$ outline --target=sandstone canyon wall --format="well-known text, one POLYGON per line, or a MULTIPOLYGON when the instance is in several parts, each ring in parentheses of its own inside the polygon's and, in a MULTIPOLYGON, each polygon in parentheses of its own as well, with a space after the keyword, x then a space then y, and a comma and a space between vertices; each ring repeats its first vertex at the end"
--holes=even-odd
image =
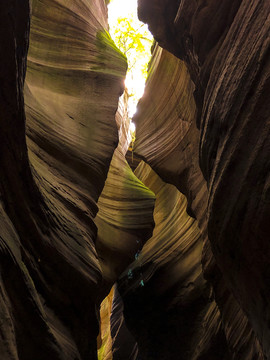
MULTIPOLYGON (((196 126, 196 111, 195 102, 192 95, 194 90, 185 65, 181 60, 159 47, 155 46, 152 60, 149 67, 149 75, 144 96, 140 102, 139 107, 134 119, 137 125, 137 139, 135 145, 135 151, 151 165, 165 181, 175 184, 187 197, 189 203, 187 209, 189 213, 196 217, 202 235, 196 242, 204 245, 200 256, 203 263, 203 271, 204 277, 209 283, 204 285, 206 289, 212 284, 212 289, 207 295, 207 289, 203 292, 200 301, 208 302, 208 307, 212 302, 212 313, 215 317, 210 324, 202 317, 195 325, 185 320, 186 330, 193 332, 193 337, 200 330, 200 336, 196 338, 197 343, 203 342, 205 347, 191 355, 195 345, 190 345, 188 358, 226 358, 244 359, 263 358, 262 351, 246 317, 230 292, 213 256, 208 238, 207 227, 207 186, 199 167, 198 153, 199 143, 199 132, 196 126), (219 338, 215 344, 215 337, 212 332, 210 336, 212 342, 206 343, 207 335, 202 333, 206 323, 209 332, 213 331, 219 338), (223 333, 219 328, 223 328, 223 333)), ((184 270, 172 272, 179 280, 178 286, 184 287, 191 282, 184 278, 184 270)), ((180 314, 188 312, 180 302, 178 311, 173 313, 174 319, 179 313, 179 327, 183 328, 180 314)), ((193 266, 192 261, 185 263, 185 272, 193 266)), ((162 241, 168 241, 169 238, 167 234, 162 241)), ((195 313, 195 306, 191 307, 193 316, 195 313)), ((164 194, 164 204, 169 201, 164 194)), ((180 229, 181 219, 175 229, 180 229)), ((178 245, 179 249, 182 240, 180 236, 178 245)), ((171 331, 169 336, 173 337, 175 332, 171 331)), ((188 229, 183 236, 189 234, 188 229)), ((179 219, 179 214, 174 216, 179 219)), ((167 228, 163 224, 161 228, 167 228)), ((170 273, 169 279, 173 276, 170 273)), ((170 197, 171 202, 174 197, 170 197)), ((167 316, 164 314, 167 322, 167 316)), ((158 224, 156 220, 156 228, 158 224)))
POLYGON ((269 170, 269 106, 267 100, 269 93, 269 1, 226 1, 221 3, 200 1, 149 1, 139 0, 139 16, 147 23, 156 40, 164 48, 183 61, 181 65, 165 66, 172 60, 160 60, 164 53, 154 55, 150 69, 148 84, 135 119, 137 127, 137 139, 135 150, 164 180, 173 184, 187 196, 191 215, 195 216, 204 235, 204 247, 202 257, 204 275, 213 285, 215 298, 219 308, 232 358, 262 358, 258 338, 265 355, 269 356, 268 296, 269 286, 266 270, 269 266, 269 170), (190 95, 186 93, 190 85, 184 85, 184 92, 180 87, 188 77, 195 85, 194 97, 196 108, 191 115, 192 102, 188 101, 188 106, 182 105, 190 95), (159 78, 157 67, 165 69, 159 78), (183 68, 181 76, 177 74, 179 66, 183 68), (165 72, 167 72, 167 82, 164 86, 165 72))
POLYGON ((270 358, 269 299, 269 219, 270 215, 269 182, 270 154, 269 129, 269 0, 206 1, 202 0, 139 0, 139 17, 147 23, 155 38, 145 92, 134 118, 136 125, 135 153, 142 161, 133 173, 125 158, 130 140, 125 95, 118 101, 124 89, 123 82, 126 70, 126 60, 113 43, 108 33, 106 1, 102 0, 11 0, 0 2, 1 85, 0 96, 0 360, 80 360, 93 359, 108 360, 167 360, 174 359, 197 360, 261 360, 270 358))
POLYGON ((27 63, 27 77, 24 89, 28 153, 25 138, 25 122, 23 98, 23 88, 29 32, 30 10, 28 1, 1 3, 1 42, 5 54, 1 67, 1 77, 4 82, 1 95, 1 147, 1 220, 1 320, 0 359, 96 359, 96 338, 98 334, 98 293, 103 278, 95 247, 96 227, 93 220, 97 211, 96 203, 104 185, 112 155, 118 142, 117 127, 114 119, 119 97, 123 90, 123 82, 127 62, 108 37, 107 10, 104 1, 32 1, 30 41, 27 63))

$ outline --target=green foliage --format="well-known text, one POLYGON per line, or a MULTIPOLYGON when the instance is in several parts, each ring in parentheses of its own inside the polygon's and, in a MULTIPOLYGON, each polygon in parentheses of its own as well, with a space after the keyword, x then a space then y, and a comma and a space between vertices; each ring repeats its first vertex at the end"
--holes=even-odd
MULTIPOLYGON (((139 21, 136 15, 136 2, 132 1, 132 5, 130 11, 123 11, 122 13, 127 14, 127 16, 117 16, 117 11, 112 12, 110 24, 110 34, 116 45, 125 56, 126 56, 128 64, 128 68, 125 83, 128 96, 128 111, 131 117, 134 112, 137 103, 142 94, 144 85, 147 75, 147 69, 151 54, 151 48, 153 39, 146 25, 139 21), (132 7, 134 12, 131 11, 132 7)), ((115 1, 118 6, 121 4, 120 0, 115 1)), ((112 0, 110 6, 112 10, 112 7, 114 3, 112 0)), ((127 3, 122 3, 124 8, 127 3)))
MULTIPOLYGON (((126 18, 121 17, 117 19, 117 26, 115 26, 112 36, 116 44, 123 53, 127 56, 128 62, 128 70, 131 70, 139 60, 142 60, 149 52, 150 47, 151 49, 152 40, 147 29, 146 25, 141 24, 132 17, 126 18)), ((147 63, 143 65, 142 71, 146 77, 147 69, 147 63)))
POLYGON ((146 31, 143 30, 144 24, 139 25, 135 30, 132 18, 129 19, 125 18, 118 18, 117 25, 118 26, 115 32, 115 38, 120 49, 126 54, 133 49, 141 53, 145 51, 145 45, 143 44, 143 40, 150 41, 147 37, 146 31))

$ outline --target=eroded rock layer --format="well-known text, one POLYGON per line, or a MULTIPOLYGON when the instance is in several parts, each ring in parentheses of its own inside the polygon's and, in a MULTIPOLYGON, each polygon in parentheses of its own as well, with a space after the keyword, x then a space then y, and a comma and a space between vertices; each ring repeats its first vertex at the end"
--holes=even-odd
POLYGON ((138 352, 138 347, 137 343, 127 327, 125 322, 124 309, 124 305, 116 285, 115 285, 108 296, 103 301, 100 308, 101 320, 101 332, 98 338, 98 359, 103 360, 119 360, 123 359, 130 360, 137 360, 141 358, 138 352))
POLYGON ((199 167, 198 145, 199 141, 199 132, 195 125, 196 106, 193 96, 194 86, 191 80, 185 63, 161 48, 156 44, 154 48, 152 58, 148 70, 148 76, 144 95, 139 104, 138 109, 133 119, 136 124, 136 133, 135 152, 149 163, 154 170, 166 181, 175 185, 187 196, 189 202, 188 209, 191 214, 195 213, 199 221, 203 221, 201 228, 205 227, 205 220, 202 215, 206 210, 206 184, 199 167))
POLYGON ((98 202, 99 211, 95 222, 98 228, 96 246, 100 262, 102 269, 104 285, 107 284, 107 292, 111 287, 120 275, 133 260, 135 255, 142 247, 151 235, 154 227, 153 214, 155 199, 155 195, 134 175, 125 158, 131 139, 129 128, 129 121, 126 109, 126 101, 122 99, 119 103, 119 108, 116 117, 119 130, 119 143, 117 148, 114 153, 104 188, 98 202))
POLYGON ((149 85, 145 92, 150 101, 142 100, 135 122, 137 123, 137 139, 136 152, 148 162, 162 178, 174 184, 187 195, 189 206, 198 220, 203 233, 207 229, 204 240, 203 261, 204 275, 213 283, 216 299, 222 316, 227 339, 233 357, 239 359, 255 359, 264 358, 254 332, 261 343, 265 355, 269 357, 269 304, 267 300, 269 292, 267 269, 269 265, 269 207, 269 127, 269 1, 225 1, 221 3, 198 1, 183 1, 139 0, 139 14, 142 20, 146 21, 159 44, 182 60, 182 66, 189 71, 182 71, 183 75, 177 77, 176 70, 172 75, 166 66, 158 64, 159 60, 153 60, 150 68, 149 85), (191 101, 177 116, 177 111, 186 98, 186 90, 182 90, 175 84, 181 84, 186 76, 191 78, 195 87, 195 106, 191 138, 182 125, 178 125, 180 131, 174 133, 166 131, 170 139, 163 133, 170 127, 175 128, 177 120, 180 124, 189 117, 191 101), (165 75, 153 70, 161 65, 168 75, 165 81, 167 87, 163 86, 165 75), (173 106, 167 106, 173 96, 178 99, 173 106), (168 148, 168 166, 164 160, 167 153, 168 148), (171 95, 172 87, 177 91, 171 95), (192 179, 191 173, 198 175, 192 179), (195 191, 195 183, 200 184, 195 191), (198 208, 197 203, 205 204, 198 208), (165 107, 159 107, 162 101, 165 107))
POLYGON ((96 337, 99 333, 96 308, 99 304, 99 296, 102 274, 95 247, 96 229, 93 219, 97 211, 96 203, 104 185, 112 156, 118 140, 115 116, 119 96, 123 90, 123 79, 126 69, 125 59, 115 47, 107 32, 107 9, 103 0, 91 1, 34 0, 32 4, 31 31, 25 92, 29 162, 25 139, 23 92, 30 17, 28 1, 10 1, 7 6, 1 3, 1 45, 5 50, 1 64, 1 77, 3 84, 1 95, 1 250, 1 319, 0 356, 2 360, 17 359, 21 360, 40 359, 96 359, 96 337))
POLYGON ((227 355, 227 346, 222 327, 220 326, 219 311, 211 296, 211 289, 203 277, 201 263, 201 255, 203 243, 200 230, 198 229, 197 222, 186 213, 187 202, 185 197, 173 186, 165 183, 142 161, 134 173, 156 194, 156 202, 154 214, 155 226, 152 238, 147 241, 141 252, 136 253, 134 261, 122 275, 119 281, 119 290, 124 302, 124 313, 127 324, 138 342, 140 357, 144 359, 210 359, 219 356, 220 359, 225 359, 227 355))
POLYGON ((269 0, 243 0, 215 2, 200 0, 139 0, 140 18, 147 22, 156 39, 145 93, 134 119, 137 126, 136 154, 151 166, 141 163, 134 175, 124 159, 129 144, 128 123, 120 103, 115 123, 115 115, 126 69, 126 60, 113 44, 108 33, 106 0, 31 0, 32 15, 30 28, 30 1, 0 1, 1 88, 0 94, 0 358, 4 360, 84 360, 97 358, 96 338, 99 332, 99 305, 117 279, 119 288, 108 296, 102 306, 100 336, 97 340, 101 359, 123 359, 262 360, 270 357, 269 298, 269 216, 270 212, 269 183, 270 154, 269 131, 269 0), (154 214, 156 226, 152 238, 154 198, 157 203, 154 214), (25 87, 26 62, 30 32, 30 44, 25 87))
POLYGON ((110 319, 112 311, 112 307, 114 295, 114 288, 112 288, 108 296, 102 301, 100 308, 100 332, 97 341, 98 359, 105 360, 112 360, 113 358, 112 350, 113 350, 112 342, 111 329, 110 319))
MULTIPOLYGON (((155 199, 154 193, 150 190, 134 175, 125 158, 131 139, 131 134, 129 128, 130 121, 127 114, 127 98, 125 92, 119 103, 116 119, 119 135, 119 144, 114 153, 104 188, 98 202, 99 211, 95 220, 98 230, 96 245, 103 276, 103 286, 99 296, 103 299, 121 274, 134 259, 147 240, 151 237, 154 225, 153 214, 155 199)), ((106 336, 108 329, 102 332, 99 347, 99 359, 103 359, 102 353, 107 354, 104 358, 123 359, 136 360, 138 351, 136 343, 125 326, 125 322, 123 314, 123 305, 117 290, 115 290, 113 300, 113 306, 110 300, 110 294, 101 305, 101 327, 105 328, 104 323, 111 324, 111 336, 106 336), (111 313, 110 313, 108 304, 111 304, 111 313)))

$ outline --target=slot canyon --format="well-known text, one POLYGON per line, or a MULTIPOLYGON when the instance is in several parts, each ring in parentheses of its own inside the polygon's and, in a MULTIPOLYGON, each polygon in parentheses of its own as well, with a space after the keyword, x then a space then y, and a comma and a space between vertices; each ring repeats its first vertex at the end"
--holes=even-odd
POLYGON ((110 38, 108 22, 108 0, 0 0, 0 280, 0 360, 270 360, 270 84, 269 38, 270 30, 270 0, 138 0, 138 16, 148 27, 154 38, 145 89, 132 120, 136 125, 136 138, 130 154, 130 121, 127 111, 124 81, 127 69, 127 60, 110 38))

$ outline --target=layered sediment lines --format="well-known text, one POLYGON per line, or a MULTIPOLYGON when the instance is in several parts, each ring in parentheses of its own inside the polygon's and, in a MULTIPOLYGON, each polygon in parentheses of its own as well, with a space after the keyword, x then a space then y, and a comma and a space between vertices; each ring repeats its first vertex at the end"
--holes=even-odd
POLYGON ((138 109, 133 119, 136 124, 136 139, 134 152, 147 161, 152 168, 167 182, 176 185, 186 195, 189 202, 188 209, 191 214, 195 213, 199 221, 203 221, 201 228, 205 227, 205 220, 202 215, 206 210, 206 184, 199 167, 199 158, 197 148, 199 141, 199 133, 195 123, 196 107, 193 95, 194 86, 191 80, 185 63, 161 48, 156 44, 154 48, 152 58, 149 65, 145 93, 139 104, 138 109))
POLYGON ((175 186, 164 183, 154 171, 142 161, 135 171, 137 177, 156 194, 156 203, 154 213, 155 227, 152 236, 147 242, 141 251, 137 253, 133 263, 129 265, 118 281, 118 287, 124 303, 124 315, 128 326, 138 343, 140 358, 152 360, 157 359, 206 359, 214 358, 220 350, 220 359, 225 359, 227 355, 226 342, 222 327, 220 325, 219 311, 211 296, 211 289, 203 277, 201 263, 201 255, 203 243, 200 231, 195 220, 186 213, 187 202, 185 196, 178 191, 175 186))
POLYGON ((119 108, 116 116, 116 120, 119 128, 119 143, 117 148, 114 153, 104 188, 98 202, 99 211, 95 222, 98 228, 96 246, 100 262, 102 268, 104 285, 107 284, 109 290, 121 274, 134 259, 135 254, 140 251, 145 242, 150 238, 154 227, 153 214, 155 200, 155 196, 134 174, 126 161, 125 156, 131 140, 129 125, 129 120, 127 116, 125 100, 119 102, 119 108))
MULTIPOLYGON (((261 343, 265 355, 269 357, 269 328, 268 323, 269 305, 266 299, 269 292, 269 283, 266 270, 269 266, 269 245, 267 240, 269 232, 269 146, 269 112, 268 108, 269 80, 269 1, 242 1, 215 3, 180 1, 151 1, 139 0, 139 16, 147 23, 159 45, 174 54, 188 71, 182 70, 183 76, 177 82, 175 66, 173 76, 168 75, 167 88, 163 87, 164 76, 150 70, 148 87, 144 93, 155 101, 142 99, 135 121, 137 125, 137 143, 134 150, 165 180, 174 184, 187 195, 189 207, 198 220, 200 227, 205 234, 203 255, 202 259, 205 277, 213 284, 216 298, 225 326, 226 337, 233 357, 240 359, 264 358, 254 332, 261 343), (187 130, 180 124, 178 134, 169 131, 171 140, 162 131, 169 128, 175 129, 177 121, 181 124, 190 114, 190 104, 178 117, 174 114, 186 97, 186 92, 174 85, 182 82, 188 76, 195 86, 194 99, 196 103, 191 126, 193 137, 189 139, 187 130), (178 99, 173 106, 165 106, 173 100, 171 94, 164 100, 172 87, 176 88, 178 99), (169 153, 167 171, 163 155, 169 153), (161 101, 165 107, 158 121, 161 101), (158 110, 152 118, 149 108, 158 110), (190 173, 197 173, 196 180, 191 178, 190 173), (202 184, 195 190, 195 183, 202 184), (176 148, 182 149, 177 155, 176 148), (155 137, 156 131, 161 135, 155 137), (188 156, 186 148, 190 149, 188 156), (237 330, 231 331, 237 325, 237 330), (240 328, 239 323, 245 324, 240 328), (147 142, 149 136, 151 143, 147 142)), ((160 65, 161 56, 156 56, 155 68, 162 67, 169 73, 165 65, 160 65)))
POLYGON ((135 154, 143 159, 134 174, 124 159, 130 140, 126 110, 123 101, 118 108, 118 100, 124 89, 123 79, 126 71, 126 60, 112 42, 108 33, 106 0, 36 0, 28 1, 0 1, 0 44, 2 52, 0 68, 0 358, 4 360, 75 360, 97 359, 97 346, 100 359, 162 360, 167 359, 204 360, 262 360, 270 357, 269 261, 270 257, 269 232, 270 196, 269 185, 270 151, 269 94, 269 0, 243 0, 215 2, 184 0, 139 0, 139 16, 146 22, 156 39, 145 91, 134 120, 137 124, 135 154), (109 294, 101 307, 100 320, 98 314, 100 302, 109 294), (118 288, 110 289, 117 280, 118 288))
POLYGON ((23 359, 96 359, 96 337, 99 331, 96 310, 102 277, 102 273, 95 247, 96 229, 93 219, 97 211, 96 203, 103 188, 113 153, 118 142, 117 126, 115 120, 119 96, 123 90, 123 80, 126 69, 126 61, 114 45, 107 32, 107 9, 104 1, 32 1, 31 33, 25 93, 28 154, 25 139, 23 92, 30 19, 28 2, 19 3, 11 1, 7 6, 1 5, 1 43, 6 49, 0 70, 3 81, 1 100, 2 115, 1 120, 1 305, 1 333, 0 356, 2 360, 23 359))
MULTIPOLYGON (((102 291, 100 291, 100 298, 103 299, 121 274, 134 259, 140 251, 147 240, 151 237, 154 226, 153 214, 155 202, 155 195, 134 174, 127 162, 125 156, 131 141, 131 134, 129 129, 130 121, 127 112, 127 98, 126 92, 119 102, 119 107, 116 116, 116 121, 118 126, 119 140, 118 146, 114 153, 104 188, 98 200, 99 211, 95 220, 98 229, 96 246, 103 277, 102 291)), ((138 351, 136 343, 125 326, 125 322, 123 314, 123 305, 117 290, 115 289, 112 303, 112 295, 107 296, 101 305, 101 328, 105 329, 101 333, 99 345, 99 359, 103 359, 102 352, 106 353, 105 358, 112 359, 123 358, 136 360, 138 351), (111 330, 107 335, 108 329, 103 325, 108 323, 111 330)))

